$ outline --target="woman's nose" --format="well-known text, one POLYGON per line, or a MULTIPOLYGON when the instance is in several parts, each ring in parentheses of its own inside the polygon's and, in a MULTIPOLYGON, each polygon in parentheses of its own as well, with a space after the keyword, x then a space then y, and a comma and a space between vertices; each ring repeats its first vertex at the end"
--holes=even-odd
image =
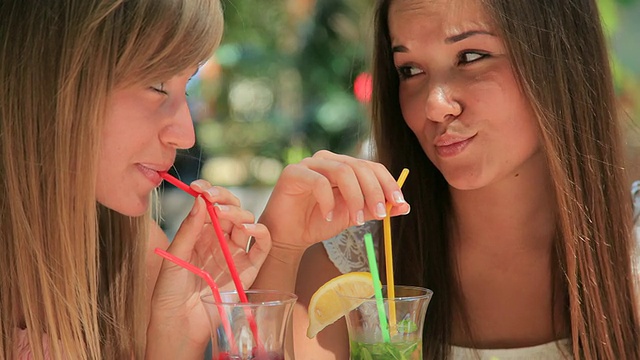
POLYGON ((462 110, 462 106, 453 96, 450 89, 445 85, 437 85, 429 89, 427 99, 425 106, 426 117, 431 121, 438 122, 443 122, 459 116, 462 110))
POLYGON ((161 141, 167 145, 179 149, 187 149, 193 147, 195 143, 195 135, 194 126, 188 105, 186 101, 183 101, 176 106, 170 117, 170 121, 162 128, 160 135, 161 141))

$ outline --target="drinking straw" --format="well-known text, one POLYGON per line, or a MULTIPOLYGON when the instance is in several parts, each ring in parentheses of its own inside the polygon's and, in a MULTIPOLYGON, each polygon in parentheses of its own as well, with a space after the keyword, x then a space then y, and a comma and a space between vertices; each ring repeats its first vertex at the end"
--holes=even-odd
MULTIPOLYGON (((210 201, 202 197, 205 202, 207 210, 211 219, 218 241, 236 289, 240 302, 245 303, 249 302, 245 292, 241 281, 226 240, 213 205, 210 201)), ((165 180, 169 182, 178 188, 188 193, 196 198, 201 195, 184 183, 166 172, 159 172, 159 175, 165 180)), ((249 309, 247 309, 246 312, 247 319, 259 348, 261 348, 261 342, 259 341, 257 325, 249 309)))
POLYGON ((379 273, 376 261, 376 257, 372 237, 370 233, 365 233, 364 238, 365 246, 371 275, 372 275, 375 298, 383 340, 386 344, 390 342, 390 337, 388 325, 386 318, 384 305, 379 273))
POLYGON ((217 285, 209 273, 159 248, 155 248, 155 253, 183 268, 202 278, 210 287, 217 306, 218 312, 222 322, 223 328, 234 352, 236 351, 236 345, 231 327, 229 321, 222 305, 222 300, 217 285))
MULTIPOLYGON (((244 291, 243 286, 233 260, 233 258, 219 223, 213 204, 204 198, 207 210, 211 219, 213 226, 226 262, 241 302, 247 303, 248 301, 247 297, 244 291)), ((160 172, 161 177, 175 186, 197 198, 200 194, 196 192, 187 185, 176 178, 165 172, 160 172)))
MULTIPOLYGON (((391 226, 390 215, 392 204, 388 203, 386 210, 386 215, 383 221, 384 247, 385 255, 385 266, 387 282, 387 293, 389 300, 389 324, 391 335, 395 335, 397 331, 396 320, 396 309, 394 300, 395 296, 395 287, 393 262, 392 243, 391 226)), ((402 187, 410 170, 404 167, 397 181, 399 187, 402 187)))
POLYGON ((189 186, 166 172, 159 172, 159 174, 162 178, 178 188, 183 191, 186 192, 194 197, 198 197, 200 194, 193 189, 189 186))

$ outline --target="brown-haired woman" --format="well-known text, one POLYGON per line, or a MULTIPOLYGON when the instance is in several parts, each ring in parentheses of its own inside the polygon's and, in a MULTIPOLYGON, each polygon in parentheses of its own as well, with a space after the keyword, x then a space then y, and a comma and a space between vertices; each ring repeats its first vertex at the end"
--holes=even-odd
POLYGON ((345 228, 382 217, 385 199, 395 204, 392 216, 407 211, 389 173, 398 175, 403 167, 412 170, 401 192, 412 205, 411 214, 392 219, 396 284, 421 285, 434 291, 424 330, 424 358, 429 359, 457 358, 640 359, 640 333, 633 266, 632 211, 624 172, 616 107, 606 47, 596 1, 518 0, 379 0, 376 9, 372 112, 376 157, 390 172, 374 163, 323 152, 285 170, 260 221, 270 227, 274 247, 256 284, 274 284, 265 277, 271 270, 291 275, 287 286, 298 293, 300 302, 295 314, 295 349, 297 358, 347 359, 348 344, 344 323, 332 324, 311 341, 302 335, 306 324, 306 306, 312 293, 327 280, 343 272, 361 270, 354 261, 363 253, 360 236, 366 231, 377 231, 377 221, 346 230, 327 242, 311 246, 304 254, 305 246, 333 236, 345 228), (330 203, 319 196, 333 195, 330 203), (276 216, 286 212, 285 220, 276 216))

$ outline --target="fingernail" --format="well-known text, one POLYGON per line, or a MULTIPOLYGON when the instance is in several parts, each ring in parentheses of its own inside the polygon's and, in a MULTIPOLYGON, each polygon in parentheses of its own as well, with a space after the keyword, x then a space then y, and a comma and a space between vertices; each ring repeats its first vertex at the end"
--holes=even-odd
POLYGON ((250 229, 248 230, 254 229, 256 228, 256 224, 252 223, 246 223, 248 224, 243 224, 243 227, 246 229, 250 229))
POLYGON ((226 205, 216 204, 215 206, 221 211, 225 212, 229 210, 229 207, 226 205))
POLYGON ((218 195, 220 193, 218 189, 214 187, 210 188, 205 191, 211 196, 214 197, 218 195))
POLYGON ((201 204, 204 201, 199 195, 194 202, 194 204, 191 211, 190 210, 190 215, 192 216, 196 215, 199 211, 201 204))
POLYGON ((364 214, 363 210, 359 210, 356 215, 356 223, 359 225, 363 225, 364 223, 364 214))
POLYGON ((383 218, 386 216, 386 212, 385 205, 381 202, 376 205, 376 213, 378 217, 383 218))
POLYGON ((409 204, 407 204, 407 208, 408 207, 407 211, 402 214, 405 215, 409 214, 411 209, 409 204))
POLYGON ((398 203, 406 203, 406 201, 403 196, 401 192, 399 191, 395 191, 392 195, 395 202, 398 203))
POLYGON ((333 213, 331 210, 327 215, 325 219, 327 222, 331 222, 332 221, 333 213))

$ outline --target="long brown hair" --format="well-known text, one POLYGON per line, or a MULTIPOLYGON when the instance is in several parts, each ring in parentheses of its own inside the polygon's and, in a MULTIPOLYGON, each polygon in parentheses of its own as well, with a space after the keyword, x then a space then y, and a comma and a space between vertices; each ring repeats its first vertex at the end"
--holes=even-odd
POLYGON ((147 244, 149 216, 130 218, 98 205, 95 192, 100 133, 109 94, 117 87, 162 81, 207 59, 220 41, 223 21, 219 2, 203 0, 67 0, 63 1, 9 0, 0 4, 0 196, 0 316, 0 359, 15 359, 16 329, 26 328, 34 358, 43 359, 42 337, 48 335, 51 358, 102 359, 143 358, 147 320, 145 316, 145 249, 147 244))
MULTIPOLYGON (((632 213, 623 165, 623 151, 607 50, 596 2, 592 0, 568 1, 546 0, 478 0, 482 3, 501 35, 509 52, 515 75, 536 113, 542 134, 541 141, 549 166, 555 193, 558 239, 555 245, 562 284, 568 297, 566 312, 575 358, 596 359, 640 359, 640 336, 632 264, 634 244, 631 231, 632 213)), ((412 172, 402 190, 412 207, 410 215, 392 219, 398 282, 422 285, 434 290, 424 332, 425 358, 444 358, 449 351, 455 302, 459 297, 455 273, 450 262, 449 244, 452 213, 448 184, 430 161, 402 117, 398 97, 398 76, 393 64, 390 36, 387 23, 390 0, 379 0, 376 8, 373 71, 372 117, 377 156, 395 175, 407 166, 412 172)))

